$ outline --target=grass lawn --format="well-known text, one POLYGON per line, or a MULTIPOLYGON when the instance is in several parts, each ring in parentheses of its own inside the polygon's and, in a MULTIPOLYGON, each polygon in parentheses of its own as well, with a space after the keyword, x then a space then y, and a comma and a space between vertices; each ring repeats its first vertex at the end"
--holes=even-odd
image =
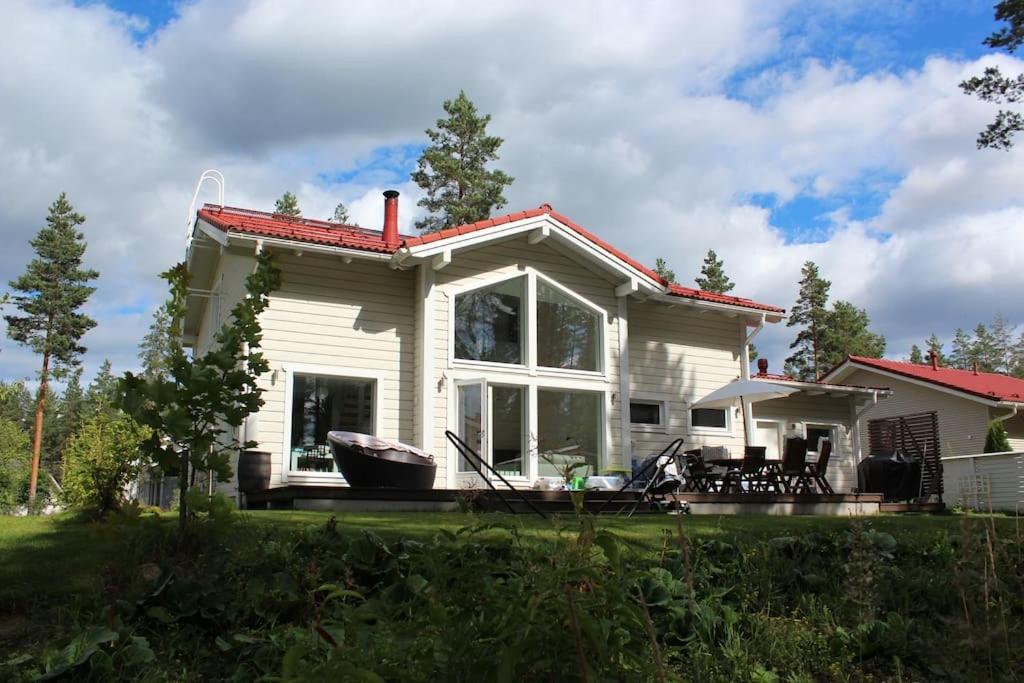
MULTIPOLYGON (((105 562, 116 556, 124 533, 114 525, 79 522, 68 516, 42 517, 0 516, 0 642, 3 635, 3 616, 61 603, 77 592, 95 590, 105 562)), ((426 540, 443 528, 454 532, 472 522, 470 515, 454 512, 323 512, 278 510, 247 512, 242 515, 248 523, 289 528, 323 524, 333 515, 342 531, 369 530, 387 538, 402 537, 426 540)), ((682 518, 688 533, 694 537, 753 539, 847 528, 852 523, 850 518, 807 516, 693 516, 682 518)), ((966 525, 979 527, 988 518, 981 516, 882 516, 862 518, 875 529, 891 533, 898 538, 959 531, 966 525)), ((632 518, 602 517, 597 522, 637 547, 658 548, 666 531, 675 533, 676 518, 664 515, 645 515, 632 518)), ((473 518, 518 526, 524 537, 542 542, 572 532, 574 523, 568 516, 545 521, 529 515, 512 516, 494 513, 473 518)), ((1020 521, 998 516, 994 518, 1001 536, 1024 534, 1020 521)), ((173 524, 176 517, 166 514, 167 524, 173 524)))
MULTIPOLYGON (((239 522, 205 554, 152 544, 161 534, 137 534, 135 525, 114 518, 104 523, 83 523, 71 517, 0 517, 0 664, 30 652, 37 676, 44 647, 61 647, 91 624, 108 622, 102 610, 121 610, 132 633, 143 634, 161 655, 161 676, 174 680, 196 670, 219 678, 261 653, 260 671, 276 674, 290 643, 314 639, 308 666, 332 665, 309 625, 327 602, 316 586, 343 582, 367 596, 368 622, 351 596, 330 606, 331 622, 352 641, 336 651, 339 667, 354 655, 371 668, 405 660, 407 644, 422 658, 452 643, 433 639, 430 629, 462 629, 458 642, 473 642, 479 650, 464 662, 478 663, 492 644, 472 622, 486 607, 488 624, 503 623, 513 607, 538 628, 555 628, 550 638, 565 636, 561 600, 588 601, 595 616, 586 629, 628 622, 637 590, 650 599, 659 635, 677 666, 718 672, 708 680, 732 680, 736 670, 748 673, 760 662, 771 662, 782 671, 828 672, 830 666, 849 667, 857 650, 846 635, 868 621, 870 628, 855 638, 920 629, 936 622, 928 611, 941 602, 944 618, 957 617, 961 602, 946 599, 960 585, 964 604, 978 606, 974 578, 993 551, 985 531, 994 527, 1009 549, 998 553, 1002 577, 1016 576, 1023 531, 1021 520, 997 516, 881 516, 861 518, 793 516, 675 516, 600 517, 595 524, 625 542, 620 573, 586 555, 572 560, 579 525, 571 515, 542 520, 534 516, 466 513, 261 511, 242 513, 239 522), (716 663, 727 643, 720 624, 704 632, 696 620, 727 618, 742 622, 743 660, 723 674, 716 663), (416 638, 409 640, 408 601, 427 585, 446 610, 417 612, 416 638), (871 611, 850 572, 879 575, 878 615, 871 611), (176 578, 166 593, 153 592, 140 568, 158 564, 176 578), (370 530, 404 553, 405 578, 383 544, 360 535, 370 530), (805 639, 820 639, 822 656, 808 664, 798 655, 805 639), (674 641, 676 631, 705 639, 703 655, 674 641), (181 599, 188 594, 218 617, 209 624, 181 599), (895 561, 880 534, 860 533, 869 529, 894 535, 900 551, 895 561), (380 634, 381 659, 357 643, 380 634), (459 540, 435 539, 441 530, 456 532, 470 526, 475 528, 459 540), (474 584, 483 602, 466 601, 461 587, 474 584), (676 532, 680 523, 690 540, 715 539, 732 542, 690 544, 676 532), (685 576, 701 607, 684 602, 685 576), (486 526, 514 527, 523 544, 508 544, 508 530, 486 526), (338 532, 291 533, 322 528, 333 517, 338 532), (223 630, 232 640, 212 646, 210 634, 223 630), (526 604, 509 598, 526 593, 537 598, 526 604), (406 546, 391 543, 399 537, 423 542, 406 546), (798 540, 769 544, 762 541, 783 536, 798 540), (568 586, 594 587, 568 596, 568 586), (896 622, 883 615, 898 609, 896 622), (230 650, 233 665, 218 648, 230 650)), ((998 629, 969 629, 991 617, 1008 633, 1019 601, 1009 595, 995 607, 977 608, 965 622, 970 638, 984 637, 986 659, 970 660, 964 670, 976 675, 987 660, 990 676, 1018 665, 1015 655, 997 642, 998 629)), ((513 659, 525 671, 556 664, 525 654, 552 642, 545 635, 513 659)), ((919 674, 927 658, 905 643, 892 652, 910 658, 919 674)), ((864 669, 892 674, 891 652, 864 669)), ((444 650, 443 667, 463 661, 457 648, 444 650)), ((508 625, 502 638, 540 638, 508 625)), ((951 676, 961 675, 959 660, 943 660, 951 676)), ((638 631, 619 628, 613 633, 635 641, 638 631)), ((165 514, 159 521, 171 528, 177 517, 165 514)), ((556 653, 573 646, 561 640, 556 653)), ((597 557, 611 557, 603 544, 597 557)))

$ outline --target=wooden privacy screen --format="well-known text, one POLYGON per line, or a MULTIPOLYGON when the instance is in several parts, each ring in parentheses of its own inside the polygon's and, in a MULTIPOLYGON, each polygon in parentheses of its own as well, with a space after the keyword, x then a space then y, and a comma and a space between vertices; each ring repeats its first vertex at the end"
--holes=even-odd
POLYGON ((920 460, 922 464, 922 495, 927 496, 936 495, 940 500, 943 490, 941 456, 937 412, 931 411, 892 417, 875 419, 868 421, 869 454, 901 452, 906 456, 920 460))

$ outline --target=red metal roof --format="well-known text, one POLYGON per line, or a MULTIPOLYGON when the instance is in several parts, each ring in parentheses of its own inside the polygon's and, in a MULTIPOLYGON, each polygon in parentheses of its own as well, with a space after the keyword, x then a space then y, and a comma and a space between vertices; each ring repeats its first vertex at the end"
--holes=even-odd
POLYGON ((390 247, 383 242, 380 232, 363 228, 298 217, 292 217, 240 208, 206 204, 198 212, 198 217, 220 229, 258 236, 284 239, 387 254, 393 253, 400 247, 414 247, 543 215, 549 215, 604 251, 666 287, 668 295, 776 313, 784 313, 784 309, 748 299, 705 291, 667 282, 654 271, 630 257, 545 204, 537 208, 508 214, 417 236, 402 236, 399 247, 390 247))
POLYGON ((934 369, 931 364, 917 364, 906 362, 855 356, 849 356, 847 361, 860 366, 882 370, 898 375, 919 380, 989 400, 1024 403, 1024 380, 995 373, 980 372, 976 374, 971 370, 964 370, 945 367, 934 369))
POLYGON ((246 209, 206 204, 198 212, 198 217, 223 230, 264 237, 276 238, 387 254, 395 252, 398 247, 390 247, 383 242, 380 232, 357 227, 299 217, 292 217, 246 209))

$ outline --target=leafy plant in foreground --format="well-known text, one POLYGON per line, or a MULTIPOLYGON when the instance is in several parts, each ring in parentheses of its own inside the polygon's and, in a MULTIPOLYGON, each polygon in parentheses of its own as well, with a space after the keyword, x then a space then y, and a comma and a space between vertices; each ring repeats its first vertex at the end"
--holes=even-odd
POLYGON ((259 376, 270 368, 259 348, 262 332, 258 316, 269 306, 269 294, 280 286, 281 275, 268 253, 258 256, 255 270, 246 280, 247 295, 232 308, 229 321, 216 333, 214 347, 202 356, 188 357, 181 344, 181 331, 188 288, 188 274, 185 264, 179 264, 162 275, 170 284, 171 295, 164 307, 174 341, 170 344, 168 366, 164 375, 142 376, 126 373, 120 384, 121 406, 125 412, 150 430, 150 436, 142 444, 142 453, 165 471, 177 471, 179 486, 179 527, 184 529, 188 515, 187 495, 191 471, 200 470, 214 473, 221 482, 231 477, 230 455, 254 444, 238 443, 235 433, 246 417, 263 406, 262 390, 257 383, 259 376))

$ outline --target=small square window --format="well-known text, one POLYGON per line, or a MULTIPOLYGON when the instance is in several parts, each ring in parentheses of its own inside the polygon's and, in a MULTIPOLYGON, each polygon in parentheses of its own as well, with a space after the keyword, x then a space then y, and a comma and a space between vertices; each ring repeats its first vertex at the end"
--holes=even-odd
POLYGON ((691 410, 691 427, 695 428, 714 429, 727 429, 728 423, 727 410, 714 408, 699 408, 691 410))
POLYGON ((629 406, 630 410, 630 422, 635 425, 645 425, 660 426, 664 424, 662 413, 662 403, 655 401, 631 401, 629 406))

